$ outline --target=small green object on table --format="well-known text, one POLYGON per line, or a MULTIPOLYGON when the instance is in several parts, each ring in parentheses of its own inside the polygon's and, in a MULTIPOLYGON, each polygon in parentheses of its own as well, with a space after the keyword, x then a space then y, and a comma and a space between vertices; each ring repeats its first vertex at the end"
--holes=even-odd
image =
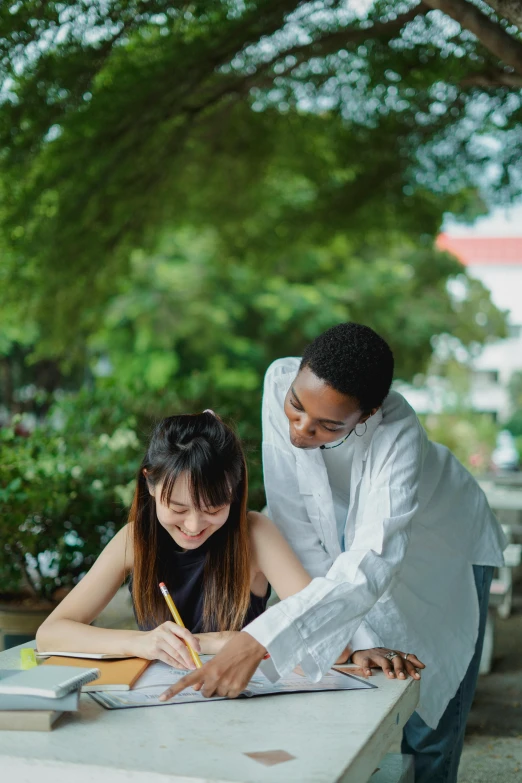
POLYGON ((21 665, 21 669, 26 670, 35 667, 37 664, 37 662, 34 649, 30 648, 24 648, 20 651, 21 665))

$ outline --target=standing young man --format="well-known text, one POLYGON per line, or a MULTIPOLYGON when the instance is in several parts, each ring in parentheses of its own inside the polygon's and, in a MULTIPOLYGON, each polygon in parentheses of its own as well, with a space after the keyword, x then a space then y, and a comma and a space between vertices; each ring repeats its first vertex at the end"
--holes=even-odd
POLYGON ((349 322, 329 329, 306 348, 302 358, 279 359, 267 370, 263 404, 263 457, 269 513, 314 578, 309 587, 271 608, 243 630, 207 667, 184 678, 183 687, 194 682, 205 694, 238 695, 267 650, 280 677, 299 664, 309 677, 317 681, 348 642, 361 651, 354 658, 366 666, 370 658, 379 665, 383 656, 397 662, 396 648, 414 650, 425 663, 419 706, 404 729, 403 751, 415 755, 416 783, 455 783, 466 723, 478 674, 493 567, 503 564, 504 536, 478 484, 446 448, 429 441, 413 410, 399 393, 389 391, 393 375, 393 357, 389 346, 371 328, 349 322))

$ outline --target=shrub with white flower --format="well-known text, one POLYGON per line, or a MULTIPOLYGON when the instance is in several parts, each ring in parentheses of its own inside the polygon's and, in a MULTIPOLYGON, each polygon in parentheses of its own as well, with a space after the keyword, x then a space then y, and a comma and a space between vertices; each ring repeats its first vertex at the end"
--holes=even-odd
POLYGON ((16 420, 10 427, 0 428, 0 518, 1 522, 0 569, 0 595, 11 597, 18 595, 50 600, 74 585, 89 568, 105 545, 126 520, 135 474, 140 462, 142 449, 133 426, 134 420, 123 411, 97 406, 84 394, 61 398, 44 424, 36 427, 29 436, 15 433, 16 420))

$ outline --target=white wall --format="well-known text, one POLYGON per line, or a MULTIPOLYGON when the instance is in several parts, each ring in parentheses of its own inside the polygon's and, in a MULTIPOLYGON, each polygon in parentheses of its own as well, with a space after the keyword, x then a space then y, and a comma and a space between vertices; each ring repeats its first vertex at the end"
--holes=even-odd
POLYGON ((485 264, 466 266, 469 275, 481 281, 491 292, 492 300, 497 307, 503 310, 510 310, 509 322, 513 324, 522 325, 522 249, 520 264, 501 265, 495 264, 490 266, 485 264))
MULTIPOLYGON (((471 397, 473 409, 484 411, 494 410, 500 422, 509 419, 513 412, 508 388, 513 372, 522 371, 522 334, 486 345, 479 356, 472 363, 473 370, 477 373, 471 383, 471 397), (498 372, 498 382, 487 381, 483 374, 494 371, 498 372)), ((501 309, 509 311, 508 323, 513 326, 522 326, 522 257, 521 263, 506 265, 495 264, 489 265, 483 264, 467 267, 470 276, 480 280, 491 292, 492 302, 501 309)))

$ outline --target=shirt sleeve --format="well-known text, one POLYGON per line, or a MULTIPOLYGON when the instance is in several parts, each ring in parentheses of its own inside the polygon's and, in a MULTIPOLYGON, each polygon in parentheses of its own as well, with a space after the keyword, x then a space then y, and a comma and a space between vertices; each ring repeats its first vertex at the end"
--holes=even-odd
POLYGON ((305 568, 312 577, 325 575, 334 562, 323 546, 318 534, 308 517, 307 510, 298 486, 295 456, 292 452, 288 436, 288 422, 283 410, 284 392, 279 391, 280 396, 276 395, 277 388, 274 383, 272 366, 268 371, 265 383, 262 412, 263 424, 263 468, 268 514, 297 555, 305 568))
POLYGON ((353 653, 359 650, 367 650, 372 648, 385 646, 382 641, 373 630, 368 625, 365 620, 363 620, 352 637, 350 644, 353 653))
MULTIPOLYGON (((354 537, 349 550, 341 554, 324 577, 317 577, 302 591, 282 601, 259 617, 244 629, 269 651, 273 665, 279 676, 286 676, 298 663, 313 681, 319 680, 356 632, 365 616, 388 588, 400 567, 408 546, 411 521, 418 507, 417 490, 422 463, 423 442, 420 426, 414 416, 411 421, 386 428, 380 427, 373 435, 366 468, 372 472, 366 495, 361 499, 354 537)), ((290 543, 294 547, 294 540, 291 536, 290 543)))

